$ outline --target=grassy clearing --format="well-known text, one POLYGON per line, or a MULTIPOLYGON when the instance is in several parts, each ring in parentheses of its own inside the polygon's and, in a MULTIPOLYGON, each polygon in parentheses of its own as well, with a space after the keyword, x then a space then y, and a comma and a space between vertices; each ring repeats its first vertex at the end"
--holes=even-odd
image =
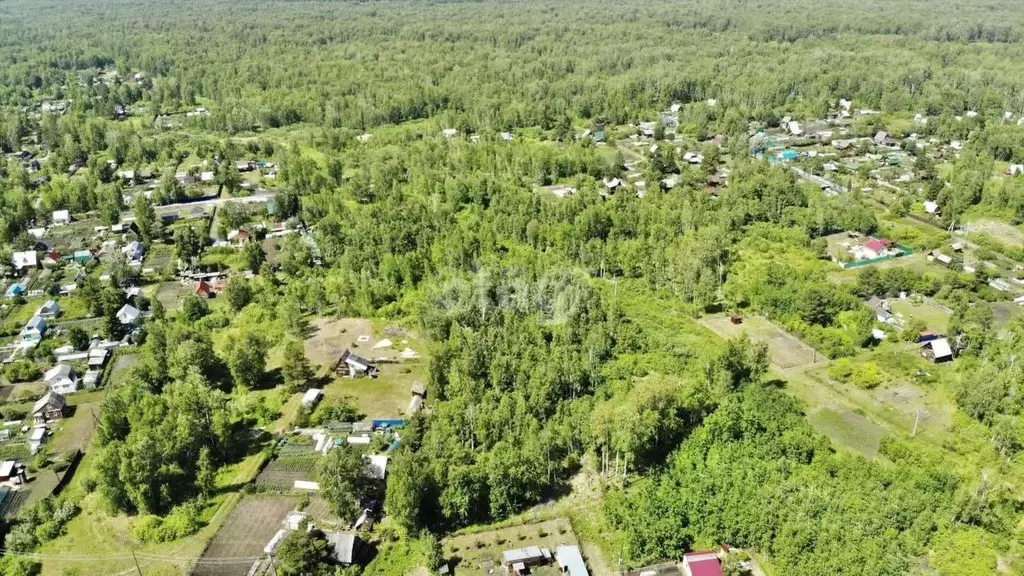
POLYGON ((806 416, 814 427, 825 434, 836 443, 844 445, 853 451, 870 459, 874 458, 882 440, 886 435, 885 430, 875 425, 863 417, 853 412, 843 409, 836 410, 823 407, 812 411, 806 416))
POLYGON ((949 315, 944 311, 926 302, 916 302, 909 299, 905 300, 895 299, 889 300, 893 313, 901 314, 906 321, 913 317, 924 321, 930 331, 945 334, 948 328, 949 315))
POLYGON ((350 319, 332 320, 319 319, 313 323, 313 335, 305 341, 306 353, 312 363, 319 367, 319 373, 328 375, 330 382, 324 389, 325 396, 346 399, 368 418, 394 418, 404 416, 411 398, 410 389, 414 381, 426 382, 429 363, 426 343, 413 334, 402 329, 376 327, 368 319, 350 319), (350 378, 336 375, 332 371, 346 348, 379 362, 380 375, 376 378, 350 378), (406 347, 418 353, 419 358, 403 358, 401 353, 406 347), (392 341, 391 347, 375 348, 374 344, 386 338, 392 341))
POLYGON ((57 301, 61 309, 61 316, 49 324, 57 324, 61 322, 82 319, 88 316, 89 310, 85 302, 80 298, 73 296, 56 297, 48 296, 42 296, 26 299, 25 303, 11 310, 6 317, 5 322, 20 326, 24 325, 46 301, 53 299, 57 301))
POLYGON ((784 369, 807 365, 823 359, 814 349, 763 317, 753 315, 743 316, 741 324, 733 324, 727 315, 712 315, 700 319, 700 323, 724 338, 734 338, 746 333, 754 342, 761 342, 767 345, 770 359, 773 364, 784 369))
POLYGON ((88 446, 96 427, 100 411, 100 405, 97 401, 77 405, 73 416, 63 419, 57 426, 49 443, 49 450, 59 453, 74 450, 83 450, 88 446))
POLYGON ((176 310, 179 306, 182 299, 193 292, 190 288, 182 285, 179 281, 169 281, 160 284, 155 295, 156 299, 161 302, 165 309, 169 311, 176 310))
POLYGON ((979 234, 986 235, 1005 245, 1016 247, 1020 247, 1024 246, 1024 232, 1018 227, 1002 221, 985 218, 970 221, 966 226, 968 234, 979 234))
POLYGON ((117 386, 125 383, 132 367, 140 361, 141 357, 139 354, 120 354, 115 357, 112 365, 109 369, 108 386, 117 386))

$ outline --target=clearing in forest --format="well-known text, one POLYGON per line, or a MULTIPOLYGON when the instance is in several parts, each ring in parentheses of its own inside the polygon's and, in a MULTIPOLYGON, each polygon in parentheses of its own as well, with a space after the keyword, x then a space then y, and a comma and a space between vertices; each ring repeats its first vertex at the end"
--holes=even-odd
POLYGON ((429 361, 426 344, 414 334, 404 329, 389 327, 379 329, 368 320, 359 318, 329 319, 320 318, 312 322, 311 335, 305 342, 306 355, 314 365, 319 366, 321 374, 326 372, 330 383, 324 387, 325 400, 344 397, 368 419, 388 419, 409 417, 407 412, 411 398, 410 390, 414 382, 426 383, 429 361), (333 371, 346 349, 375 362, 380 372, 376 378, 361 377, 353 379, 333 371))
POLYGON ((729 339, 737 337, 746 332, 752 341, 766 343, 771 364, 783 369, 796 368, 827 359, 809 346, 763 317, 752 315, 744 315, 740 324, 734 324, 729 315, 713 315, 701 318, 699 322, 720 336, 729 339))

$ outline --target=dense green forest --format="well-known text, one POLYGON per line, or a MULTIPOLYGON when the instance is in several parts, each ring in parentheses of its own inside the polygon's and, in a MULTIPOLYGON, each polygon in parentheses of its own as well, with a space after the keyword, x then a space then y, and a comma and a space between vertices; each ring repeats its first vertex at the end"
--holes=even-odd
MULTIPOLYGON (((384 508, 398 540, 432 538, 515 517, 539 504, 572 496, 574 480, 588 473, 600 478, 596 521, 607 559, 630 569, 722 544, 757 551, 779 575, 902 575, 1024 574, 1020 479, 1024 424, 1016 358, 1024 327, 1017 317, 996 328, 989 303, 1000 298, 985 270, 890 267, 844 272, 826 256, 826 237, 840 232, 884 235, 923 253, 949 243, 944 231, 970 214, 988 210, 1012 225, 1024 221, 1023 180, 993 178, 1008 163, 1024 162, 1024 126, 1003 119, 1024 114, 1024 7, 1014 2, 741 0, 393 2, 188 1, 180 3, 4 0, 0 6, 0 228, 4 257, 35 244, 27 230, 46 224, 55 209, 91 214, 107 226, 131 217, 145 246, 173 246, 174 264, 189 269, 206 254, 235 254, 191 226, 164 226, 155 209, 196 197, 175 175, 212 168, 210 184, 223 199, 247 196, 233 162, 255 158, 275 163, 274 218, 307 226, 316 249, 292 234, 270 256, 254 243, 240 252, 220 308, 188 295, 174 311, 146 298, 137 364, 103 399, 83 485, 102 498, 110 514, 139 515, 139 540, 169 541, 198 532, 202 506, 216 496, 215 474, 253 452, 279 414, 251 392, 267 386, 268 351, 283 343, 282 386, 294 394, 312 380, 301 346, 311 319, 324 316, 377 318, 408 326, 431 342, 427 409, 412 417, 390 464, 384 508), (913 348, 902 365, 913 383, 946 396, 950 422, 942 438, 889 433, 871 459, 838 446, 812 424, 764 345, 745 335, 721 340, 695 321, 710 312, 764 316, 828 359, 858 362, 878 345, 876 316, 864 300, 920 294, 951 310, 945 327, 958 355, 955 367, 932 374, 913 348), (751 138, 790 117, 809 122, 826 118, 842 97, 876 113, 850 121, 859 138, 926 114, 920 136, 965 141, 961 155, 940 160, 914 149, 909 162, 929 180, 886 205, 865 191, 828 195, 784 167, 755 157, 751 138), (601 181, 630 172, 622 147, 641 121, 656 121, 674 102, 679 105, 675 144, 659 124, 661 149, 638 155, 647 183, 678 174, 678 186, 608 194, 601 181), (924 198, 945 207, 933 228, 914 228, 905 217, 924 198), (154 172, 148 195, 117 171, 154 172), (709 194, 709 182, 725 168, 729 184, 709 194), (37 169, 16 155, 28 149, 45 162, 37 169), (542 188, 558 184, 577 192, 558 198, 542 188), (682 159, 683 148, 703 153, 699 166, 682 159), (608 144, 579 135, 608 128, 608 144), (53 101, 67 106, 61 115, 42 110, 53 101)), ((8 534, 0 574, 32 574, 36 565, 18 556, 60 537, 64 522, 79 512, 71 495, 28 508, 8 534)), ((85 279, 77 293, 110 338, 125 336, 116 319, 124 287, 139 283, 139 273, 119 264, 104 281, 85 279)), ((224 229, 243 228, 253 215, 229 202, 218 214, 224 229)), ((992 243, 989 260, 1022 258, 1022 248, 992 243)), ((888 339, 913 343, 924 327, 914 324, 888 339)), ((352 516, 354 502, 335 505, 352 516)))

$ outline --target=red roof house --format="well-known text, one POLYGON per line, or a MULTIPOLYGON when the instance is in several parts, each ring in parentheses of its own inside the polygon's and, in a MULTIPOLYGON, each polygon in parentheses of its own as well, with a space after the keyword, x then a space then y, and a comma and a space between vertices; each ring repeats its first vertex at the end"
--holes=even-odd
POLYGON ((194 292, 196 296, 208 298, 210 297, 213 291, 212 287, 208 283, 204 281, 200 281, 196 287, 194 292))
POLYGON ((44 258, 43 263, 45 265, 53 265, 58 263, 61 261, 62 255, 58 252, 52 251, 48 252, 44 258))
POLYGON ((683 562, 683 572, 685 576, 723 576, 720 560, 715 552, 695 552, 684 555, 683 562))
POLYGON ((892 243, 891 241, 883 239, 874 238, 870 238, 864 245, 865 248, 873 252, 878 253, 883 251, 889 247, 892 243))
POLYGON ((249 241, 251 235, 246 230, 236 229, 229 232, 226 239, 230 242, 235 242, 241 244, 249 241))

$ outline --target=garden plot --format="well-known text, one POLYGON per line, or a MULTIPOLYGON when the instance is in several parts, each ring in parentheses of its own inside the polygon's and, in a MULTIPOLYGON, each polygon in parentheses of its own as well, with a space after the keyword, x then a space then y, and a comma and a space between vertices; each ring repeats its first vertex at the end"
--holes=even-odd
POLYGON ((164 306, 165 310, 171 311, 177 309, 182 299, 191 294, 193 289, 191 287, 185 286, 179 281, 169 281, 160 284, 157 290, 155 297, 164 306))
MULTIPOLYGON (((482 576, 504 572, 501 564, 502 552, 530 546, 548 548, 553 553, 561 545, 575 546, 580 545, 567 519, 560 518, 544 522, 514 526, 469 534, 453 536, 442 543, 445 556, 456 564, 456 573, 482 576)), ((531 574, 542 576, 561 574, 556 563, 545 566, 539 566, 531 568, 531 574)))
POLYGON ((255 561, 263 556, 263 549, 281 527, 281 523, 289 512, 295 508, 298 497, 258 495, 245 497, 237 504, 205 550, 192 572, 192 576, 246 576, 255 561))
POLYGON ((320 456, 283 456, 275 459, 266 466, 255 480, 255 485, 260 489, 276 491, 288 491, 293 490, 295 481, 316 481, 316 467, 320 456))

